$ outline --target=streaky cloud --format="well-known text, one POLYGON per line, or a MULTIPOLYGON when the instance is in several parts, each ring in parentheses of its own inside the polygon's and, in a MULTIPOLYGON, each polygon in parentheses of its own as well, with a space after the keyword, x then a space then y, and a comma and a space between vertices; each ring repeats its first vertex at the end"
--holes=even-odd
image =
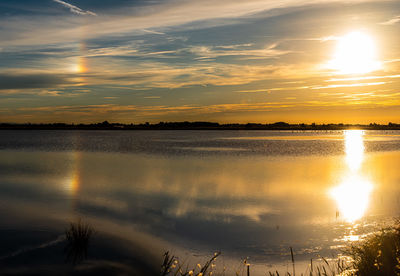
POLYGON ((400 22, 400 15, 396 16, 395 17, 390 19, 387 21, 380 23, 382 25, 393 25, 400 22))
MULTIPOLYGON (((128 6, 120 9, 118 14, 112 14, 93 16, 93 20, 85 21, 85 39, 91 39, 117 35, 134 34, 161 34, 171 26, 180 31, 204 28, 211 26, 223 26, 233 24, 232 18, 240 19, 250 16, 254 17, 259 16, 265 18, 287 13, 289 9, 294 9, 302 7, 334 3, 339 2, 335 0, 325 0, 320 3, 314 0, 298 0, 276 1, 252 0, 245 1, 235 0, 213 1, 209 0, 199 1, 191 0, 187 1, 164 1, 157 5, 138 7, 128 6), (190 24, 196 22, 195 26, 190 24)), ((57 22, 53 15, 40 18, 28 17, 16 18, 12 17, 0 21, 5 30, 5 34, 11 38, 1 41, 1 46, 31 45, 49 43, 62 43, 75 41, 77 36, 81 36, 82 28, 82 22, 71 18, 57 22), (32 37, 32 31, 37 35, 32 37)), ((73 13, 80 15, 97 15, 93 12, 84 10, 61 0, 52 0, 68 8, 73 13)), ((368 2, 368 0, 354 0, 358 3, 368 2)))
POLYGON ((321 86, 309 87, 314 90, 325 89, 337 88, 354 87, 371 86, 383 85, 387 83, 385 82, 373 82, 369 83, 359 83, 343 84, 329 85, 325 86, 321 86))
POLYGON ((165 35, 165 33, 152 30, 144 29, 143 28, 143 32, 153 34, 161 35, 165 35))
POLYGON ((97 14, 93 12, 89 11, 82 10, 82 9, 78 7, 68 3, 61 0, 53 0, 53 1, 62 5, 67 8, 69 8, 72 13, 80 15, 86 15, 97 16, 97 14))

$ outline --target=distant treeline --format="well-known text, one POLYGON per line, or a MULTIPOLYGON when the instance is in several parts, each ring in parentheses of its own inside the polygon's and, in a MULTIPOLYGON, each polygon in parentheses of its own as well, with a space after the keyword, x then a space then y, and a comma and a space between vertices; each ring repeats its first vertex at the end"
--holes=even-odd
POLYGON ((85 124, 69 124, 61 123, 33 124, 29 123, 25 124, 7 123, 0 123, 0 129, 42 129, 57 130, 55 129, 72 130, 76 129, 79 130, 297 130, 301 131, 308 130, 341 130, 358 128, 356 129, 377 130, 400 130, 400 124, 390 123, 385 125, 373 123, 367 125, 359 124, 314 124, 316 123, 308 124, 291 124, 284 122, 278 122, 267 124, 256 123, 238 124, 222 124, 210 122, 162 122, 154 124, 147 123, 133 124, 109 123, 107 120, 101 123, 85 124))

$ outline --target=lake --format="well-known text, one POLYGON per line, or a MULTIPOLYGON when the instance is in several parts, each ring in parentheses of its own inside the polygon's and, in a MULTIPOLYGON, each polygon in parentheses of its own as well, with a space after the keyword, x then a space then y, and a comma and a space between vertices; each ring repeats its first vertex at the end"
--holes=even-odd
POLYGON ((11 275, 35 273, 49 275, 63 271, 68 275, 128 274, 157 275, 164 251, 169 251, 188 263, 202 262, 218 250, 222 252, 218 265, 227 267, 228 274, 241 269, 245 257, 251 263, 254 275, 263 275, 270 270, 290 271, 290 246, 294 251, 296 261, 305 268, 310 259, 335 259, 350 242, 355 242, 391 223, 400 211, 400 131, 365 131, 361 130, 292 132, 288 131, 125 131, 2 130, 0 136, 0 270, 11 275), (79 220, 91 225, 95 231, 89 246, 87 260, 75 266, 66 261, 64 233, 70 223, 79 220))

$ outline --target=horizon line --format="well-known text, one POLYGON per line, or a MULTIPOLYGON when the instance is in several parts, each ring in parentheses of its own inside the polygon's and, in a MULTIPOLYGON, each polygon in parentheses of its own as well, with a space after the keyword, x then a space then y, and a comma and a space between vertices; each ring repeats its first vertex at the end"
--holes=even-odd
POLYGON ((378 126, 393 125, 400 125, 400 123, 389 122, 387 123, 377 123, 373 122, 367 123, 343 123, 345 122, 337 123, 328 122, 320 123, 315 123, 317 122, 309 123, 300 122, 294 123, 290 123, 283 121, 267 122, 263 123, 257 122, 250 122, 244 123, 232 122, 228 123, 211 121, 197 121, 199 120, 191 121, 186 120, 182 121, 173 121, 145 122, 138 122, 136 123, 132 122, 128 123, 116 122, 110 122, 107 120, 102 121, 85 123, 83 122, 75 122, 71 123, 61 122, 53 121, 55 122, 26 122, 22 123, 14 122, 0 122, 0 125, 69 125, 73 126, 80 125, 136 125, 152 125, 175 124, 216 124, 221 126, 228 125, 274 125, 281 124, 295 126, 299 126, 303 125, 310 126, 338 125, 351 126, 369 126, 374 125, 378 126))

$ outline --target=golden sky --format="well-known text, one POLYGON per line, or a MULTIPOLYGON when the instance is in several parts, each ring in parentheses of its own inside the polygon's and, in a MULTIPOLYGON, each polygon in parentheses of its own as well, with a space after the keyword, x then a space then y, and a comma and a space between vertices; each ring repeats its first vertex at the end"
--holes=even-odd
POLYGON ((82 122, 86 123, 104 121, 129 123, 169 121, 203 121, 248 123, 253 122, 268 123, 278 121, 315 123, 378 123, 399 122, 400 108, 400 1, 285 0, 279 1, 253 0, 149 1, 127 0, 105 1, 84 0, 66 1, 57 0, 35 1, 24 0, 18 1, 4 0, 0 5, 0 122, 82 122))

